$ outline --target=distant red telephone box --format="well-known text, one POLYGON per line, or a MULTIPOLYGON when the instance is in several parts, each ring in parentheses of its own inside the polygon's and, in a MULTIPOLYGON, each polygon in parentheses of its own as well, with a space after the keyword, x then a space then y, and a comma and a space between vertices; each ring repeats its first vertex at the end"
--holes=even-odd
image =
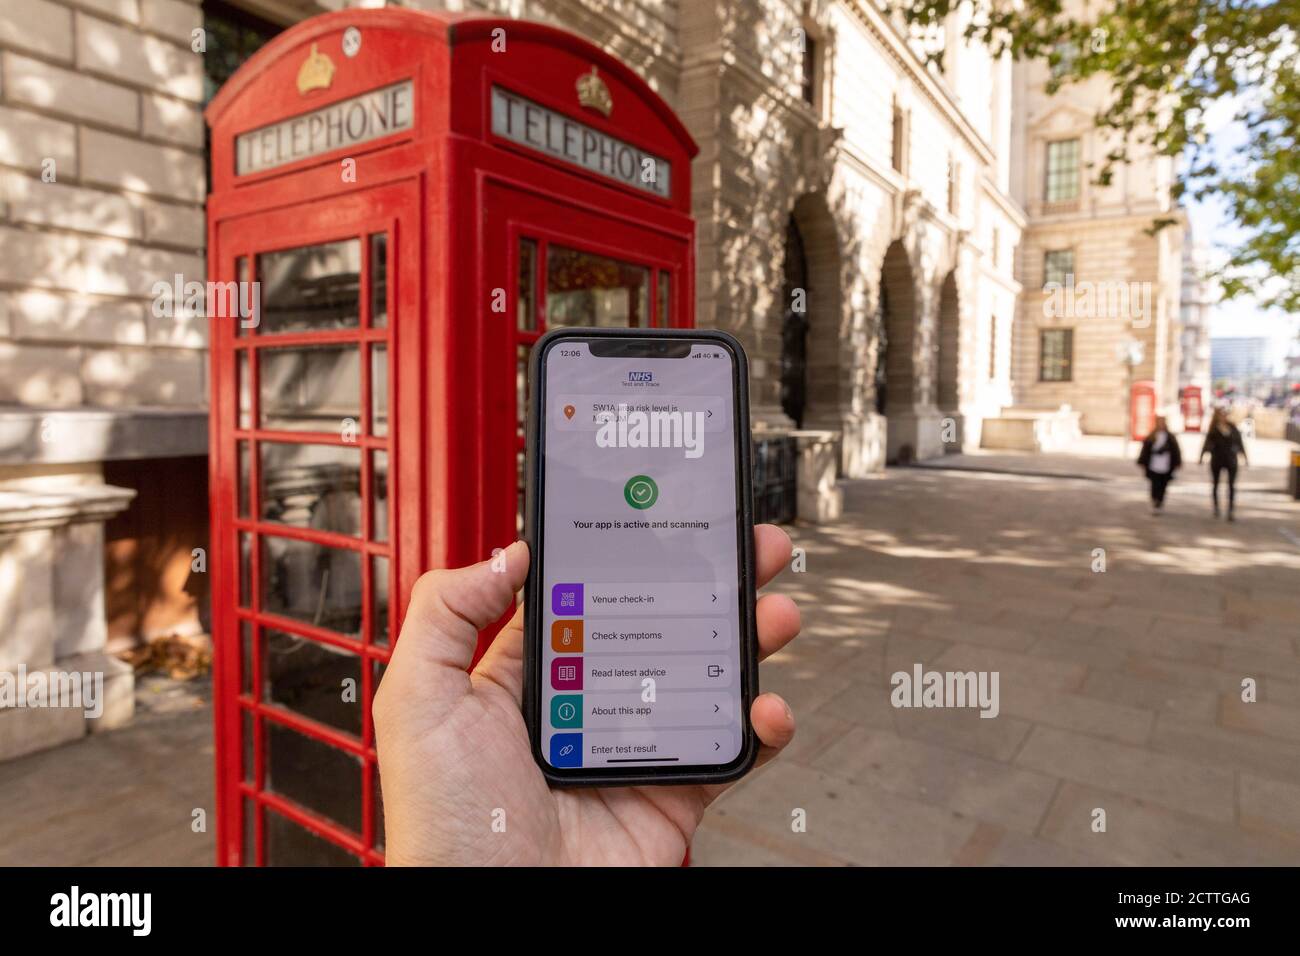
POLYGON ((481 561, 520 534, 527 355, 551 325, 692 327, 694 290, 690 163, 697 147, 668 106, 625 65, 574 35, 534 23, 386 9, 343 11, 307 20, 268 42, 220 91, 206 112, 212 132, 212 192, 208 204, 210 346, 212 358, 211 490, 219 864, 382 863, 382 811, 370 708, 416 579, 423 570, 481 561))
POLYGON ((1133 440, 1142 441, 1155 428, 1156 408, 1156 392, 1155 383, 1151 381, 1137 381, 1132 384, 1130 395, 1130 436, 1133 440))
POLYGON ((1181 391, 1180 404, 1185 430, 1191 432, 1201 432, 1203 416, 1202 389, 1198 386, 1185 386, 1181 391))

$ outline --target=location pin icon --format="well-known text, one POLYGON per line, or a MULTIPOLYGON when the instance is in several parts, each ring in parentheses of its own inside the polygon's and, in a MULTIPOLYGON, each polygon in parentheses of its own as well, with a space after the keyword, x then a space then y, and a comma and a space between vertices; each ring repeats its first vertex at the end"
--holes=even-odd
POLYGON ((566 418, 571 420, 576 410, 573 405, 567 405, 563 407, 563 412, 566 418))

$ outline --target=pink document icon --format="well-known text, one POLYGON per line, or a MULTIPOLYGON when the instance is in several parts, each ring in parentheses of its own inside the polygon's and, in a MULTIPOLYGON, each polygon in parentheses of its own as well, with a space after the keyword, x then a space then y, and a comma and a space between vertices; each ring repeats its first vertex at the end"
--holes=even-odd
POLYGON ((581 657, 561 657, 553 660, 551 670, 551 677, 552 687, 557 690, 581 690, 583 685, 581 661, 581 657))

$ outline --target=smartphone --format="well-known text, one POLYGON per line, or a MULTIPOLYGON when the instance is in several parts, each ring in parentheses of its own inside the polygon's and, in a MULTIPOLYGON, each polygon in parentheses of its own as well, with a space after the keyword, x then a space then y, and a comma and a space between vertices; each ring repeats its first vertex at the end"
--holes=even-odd
POLYGON ((569 329, 550 331, 537 342, 532 355, 527 453, 526 530, 532 558, 525 596, 525 710, 534 758, 554 784, 613 785, 716 783, 735 779, 751 768, 758 748, 748 713, 758 690, 747 367, 743 349, 733 337, 718 330, 569 329))

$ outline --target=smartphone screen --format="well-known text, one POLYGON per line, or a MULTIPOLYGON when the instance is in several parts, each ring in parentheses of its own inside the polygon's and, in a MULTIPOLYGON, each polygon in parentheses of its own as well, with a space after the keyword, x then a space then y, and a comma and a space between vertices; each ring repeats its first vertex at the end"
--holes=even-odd
POLYGON ((708 339, 560 338, 541 357, 539 604, 541 627, 539 715, 541 757, 555 770, 610 771, 660 768, 717 770, 740 760, 745 752, 742 605, 744 599, 736 410, 737 358, 726 345, 708 339))

